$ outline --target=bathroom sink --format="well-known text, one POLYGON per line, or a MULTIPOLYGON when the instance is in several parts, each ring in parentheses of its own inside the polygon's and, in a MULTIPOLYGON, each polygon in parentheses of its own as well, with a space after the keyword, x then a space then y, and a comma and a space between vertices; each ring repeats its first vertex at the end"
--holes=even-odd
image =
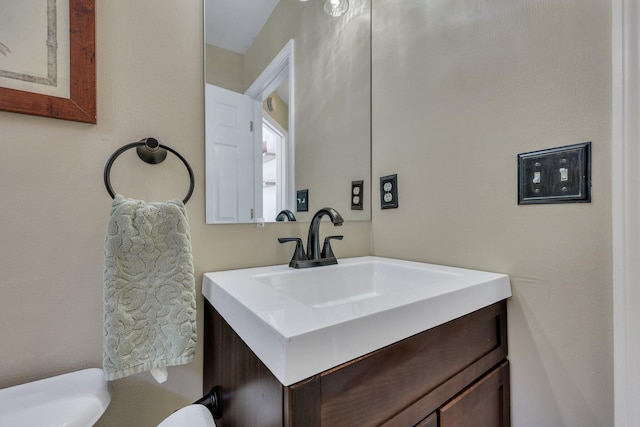
POLYGON ((0 390, 0 426, 76 427, 86 427, 95 424, 105 411, 110 402, 110 397, 102 370, 93 368, 74 372, 7 388, 0 390))
POLYGON ((283 385, 289 385, 408 337, 480 309, 511 296, 509 279, 507 275, 378 257, 361 257, 339 260, 339 264, 300 270, 291 269, 286 265, 206 273, 203 282, 203 293, 205 297, 263 362, 283 385))
POLYGON ((441 283, 460 276, 460 273, 448 272, 426 267, 418 268, 398 264, 393 262, 379 262, 341 263, 338 267, 310 269, 302 272, 289 269, 288 271, 254 275, 253 277, 276 291, 312 308, 325 308, 383 296, 387 297, 412 291, 417 292, 424 288, 426 283, 441 283))

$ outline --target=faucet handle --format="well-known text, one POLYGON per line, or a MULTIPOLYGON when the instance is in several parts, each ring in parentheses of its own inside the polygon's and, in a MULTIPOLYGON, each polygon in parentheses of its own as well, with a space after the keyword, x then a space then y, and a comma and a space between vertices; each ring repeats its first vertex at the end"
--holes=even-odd
POLYGON ((279 243, 296 242, 296 246, 290 265, 291 266, 294 261, 302 261, 307 260, 307 256, 304 249, 301 238, 289 237, 291 238, 278 238, 279 243))
POLYGON ((321 258, 335 258, 335 256, 333 252, 330 244, 330 240, 334 239, 337 240, 342 240, 344 236, 340 235, 336 235, 332 236, 328 236, 325 238, 323 248, 321 252, 321 258))

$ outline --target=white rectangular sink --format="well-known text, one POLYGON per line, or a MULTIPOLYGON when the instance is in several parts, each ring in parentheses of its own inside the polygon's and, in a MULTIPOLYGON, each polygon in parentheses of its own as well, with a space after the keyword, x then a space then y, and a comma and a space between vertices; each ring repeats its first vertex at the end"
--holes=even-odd
POLYGON ((336 268, 314 268, 303 271, 287 270, 253 276, 254 278, 281 293, 310 307, 317 308, 324 308, 382 296, 391 296, 395 294, 413 291, 418 291, 428 283, 440 282, 459 277, 459 273, 447 272, 426 267, 419 268, 403 265, 399 265, 395 262, 379 262, 354 262, 342 263, 336 268))
POLYGON ((206 273, 203 282, 203 294, 207 299, 283 385, 290 385, 365 354, 495 303, 511 296, 509 279, 506 275, 377 257, 360 257, 339 260, 339 264, 300 270, 291 269, 286 265, 206 273))

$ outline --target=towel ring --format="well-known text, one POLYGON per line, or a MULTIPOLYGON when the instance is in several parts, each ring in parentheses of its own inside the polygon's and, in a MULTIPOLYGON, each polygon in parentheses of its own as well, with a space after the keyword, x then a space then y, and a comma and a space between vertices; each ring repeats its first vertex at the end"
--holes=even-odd
POLYGON ((190 185, 186 196, 183 200, 183 204, 186 204, 192 195, 194 188, 194 177, 193 172, 189 164, 184 157, 170 147, 160 144, 157 139, 150 137, 137 142, 131 143, 123 146, 114 152, 107 161, 104 171, 104 182, 109 195, 115 199, 115 193, 112 188, 110 180, 110 171, 114 162, 119 155, 128 150, 135 147, 138 155, 145 162, 151 164, 157 164, 162 162, 166 157, 168 151, 172 153, 180 159, 186 167, 190 178, 190 185))

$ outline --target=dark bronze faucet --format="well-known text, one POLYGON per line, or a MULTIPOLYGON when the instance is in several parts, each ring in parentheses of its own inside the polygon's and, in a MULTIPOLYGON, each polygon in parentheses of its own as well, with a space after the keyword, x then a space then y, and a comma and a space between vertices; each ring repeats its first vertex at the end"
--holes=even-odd
POLYGON ((320 241, 319 230, 322 217, 326 215, 330 218, 334 226, 341 226, 344 221, 341 215, 333 208, 326 207, 321 209, 315 213, 309 227, 306 253, 305 253, 301 238, 280 238, 277 240, 281 243, 292 241, 296 241, 296 249, 293 257, 288 266, 294 268, 303 268, 337 264, 337 260, 332 250, 330 243, 331 239, 342 240, 343 236, 329 236, 325 238, 322 252, 320 249, 320 241))
POLYGON ((295 216, 291 210, 286 209, 279 212, 275 219, 278 222, 282 222, 286 220, 287 219, 290 221, 296 221, 296 220, 295 216))
POLYGON ((341 226, 344 221, 341 215, 333 208, 326 207, 321 209, 315 213, 310 224, 309 228, 307 244, 307 255, 310 260, 320 259, 321 257, 319 237, 319 230, 322 217, 326 215, 329 216, 334 226, 341 226))

